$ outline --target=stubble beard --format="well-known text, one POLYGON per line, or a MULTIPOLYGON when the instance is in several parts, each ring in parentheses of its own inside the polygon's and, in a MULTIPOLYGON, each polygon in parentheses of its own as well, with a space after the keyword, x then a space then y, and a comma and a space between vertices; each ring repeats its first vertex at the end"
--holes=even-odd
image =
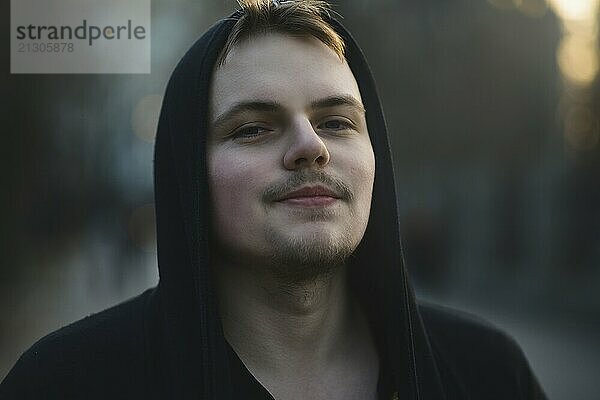
MULTIPOLYGON (((353 234, 357 217, 352 211, 344 220, 351 221, 349 226, 340 226, 337 232, 316 229, 312 232, 296 235, 284 226, 268 226, 263 233, 266 242, 259 245, 254 243, 254 249, 239 247, 232 243, 221 242, 218 238, 217 230, 213 225, 211 231, 212 238, 210 247, 216 263, 228 264, 234 268, 243 268, 259 276, 268 275, 267 279, 276 279, 283 285, 301 285, 329 278, 346 263, 362 239, 364 228, 359 237, 353 234)), ((270 185, 262 194, 261 198, 265 213, 286 194, 297 188, 307 184, 320 184, 333 189, 339 196, 338 201, 352 204, 355 199, 354 193, 348 185, 340 179, 318 170, 301 169, 280 182, 270 185)), ((295 215, 299 218, 292 223, 315 223, 336 220, 336 211, 328 208, 305 210, 291 208, 286 211, 295 215)))
MULTIPOLYGON (((340 232, 331 232, 326 229, 320 230, 316 225, 312 231, 296 235, 285 227, 267 226, 265 236, 269 247, 266 263, 272 276, 284 284, 297 285, 313 282, 331 277, 339 268, 343 266, 356 247, 357 243, 352 243, 354 238, 350 237, 351 227, 341 228, 340 232)), ((271 206, 286 193, 305 184, 320 184, 333 188, 340 197, 339 202, 350 203, 354 202, 354 195, 350 188, 342 180, 329 175, 321 171, 303 169, 296 172, 286 180, 281 183, 270 186, 262 195, 263 204, 271 206)), ((298 217, 291 220, 294 225, 298 223, 316 224, 336 220, 336 211, 328 208, 305 210, 298 210, 291 208, 285 211, 298 217)))
POLYGON ((348 235, 342 234, 337 235, 319 230, 301 235, 294 235, 281 232, 272 227, 267 229, 266 236, 269 240, 268 251, 251 254, 243 251, 239 253, 228 246, 217 245, 214 249, 218 259, 242 268, 248 268, 258 275, 267 275, 276 282, 278 287, 296 287, 329 279, 344 266, 357 246, 348 235))
POLYGON ((347 264, 358 243, 348 234, 351 229, 336 233, 318 230, 300 235, 293 235, 278 231, 274 228, 268 228, 267 237, 271 243, 271 256, 267 266, 270 275, 276 279, 282 286, 300 286, 315 282, 328 280, 347 264))

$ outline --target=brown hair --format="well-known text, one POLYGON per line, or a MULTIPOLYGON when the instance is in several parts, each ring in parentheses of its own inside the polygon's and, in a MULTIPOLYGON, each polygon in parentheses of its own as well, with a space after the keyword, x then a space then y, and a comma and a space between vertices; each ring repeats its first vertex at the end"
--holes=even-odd
POLYGON ((242 14, 233 27, 217 61, 217 66, 221 66, 234 45, 256 34, 262 34, 272 32, 284 33, 294 36, 312 36, 319 40, 333 50, 340 58, 344 60, 345 45, 343 40, 325 19, 324 15, 330 16, 331 8, 327 1, 317 0, 238 0, 242 14))

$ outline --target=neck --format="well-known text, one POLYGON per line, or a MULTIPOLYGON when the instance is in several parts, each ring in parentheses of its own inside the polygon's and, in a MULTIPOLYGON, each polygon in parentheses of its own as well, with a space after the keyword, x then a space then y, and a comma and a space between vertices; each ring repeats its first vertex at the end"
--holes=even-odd
POLYGON ((328 359, 334 357, 348 342, 356 312, 358 308, 351 298, 346 281, 346 267, 337 268, 335 272, 308 282, 296 283, 285 282, 278 278, 256 273, 255 269, 220 264, 216 269, 220 310, 225 337, 244 361, 256 368, 275 371, 289 368, 296 363, 307 366, 327 363, 328 359))
POLYGON ((332 273, 309 282, 297 283, 283 282, 280 277, 276 278, 255 268, 247 268, 220 263, 215 265, 220 311, 225 337, 248 369, 275 398, 304 399, 375 399, 378 371, 378 356, 366 317, 350 292, 347 282, 347 271, 345 267, 335 268, 332 273))

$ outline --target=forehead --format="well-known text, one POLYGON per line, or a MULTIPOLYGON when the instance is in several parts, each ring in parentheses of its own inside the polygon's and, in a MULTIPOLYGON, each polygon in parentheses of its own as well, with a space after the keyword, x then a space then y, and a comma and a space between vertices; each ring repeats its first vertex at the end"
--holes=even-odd
POLYGON ((343 95, 350 96, 361 101, 358 85, 346 61, 339 58, 335 52, 317 39, 310 37, 294 37, 277 33, 270 33, 252 37, 234 46, 228 55, 224 64, 215 70, 212 78, 210 100, 211 117, 239 102, 256 99, 273 101, 291 108, 301 108, 320 98, 343 95))

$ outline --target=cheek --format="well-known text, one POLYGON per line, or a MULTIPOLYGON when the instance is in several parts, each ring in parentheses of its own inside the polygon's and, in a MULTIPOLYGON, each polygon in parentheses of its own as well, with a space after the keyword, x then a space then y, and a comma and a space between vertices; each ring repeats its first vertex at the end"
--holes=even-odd
POLYGON ((351 156, 348 161, 347 169, 350 173, 355 193, 358 201, 370 203, 375 172, 375 161, 373 152, 370 143, 364 143, 354 151, 350 152, 351 156))
POLYGON ((209 186, 213 211, 213 225, 220 238, 225 241, 240 241, 240 233, 245 232, 240 226, 247 226, 254 213, 252 207, 258 203, 259 193, 256 183, 248 173, 250 166, 233 157, 215 152, 209 156, 209 186))
POLYGON ((352 152, 352 156, 347 160, 348 164, 345 169, 349 172, 349 178, 355 198, 352 210, 354 225, 361 238, 368 223, 370 213, 375 170, 375 161, 370 142, 361 145, 352 152))

